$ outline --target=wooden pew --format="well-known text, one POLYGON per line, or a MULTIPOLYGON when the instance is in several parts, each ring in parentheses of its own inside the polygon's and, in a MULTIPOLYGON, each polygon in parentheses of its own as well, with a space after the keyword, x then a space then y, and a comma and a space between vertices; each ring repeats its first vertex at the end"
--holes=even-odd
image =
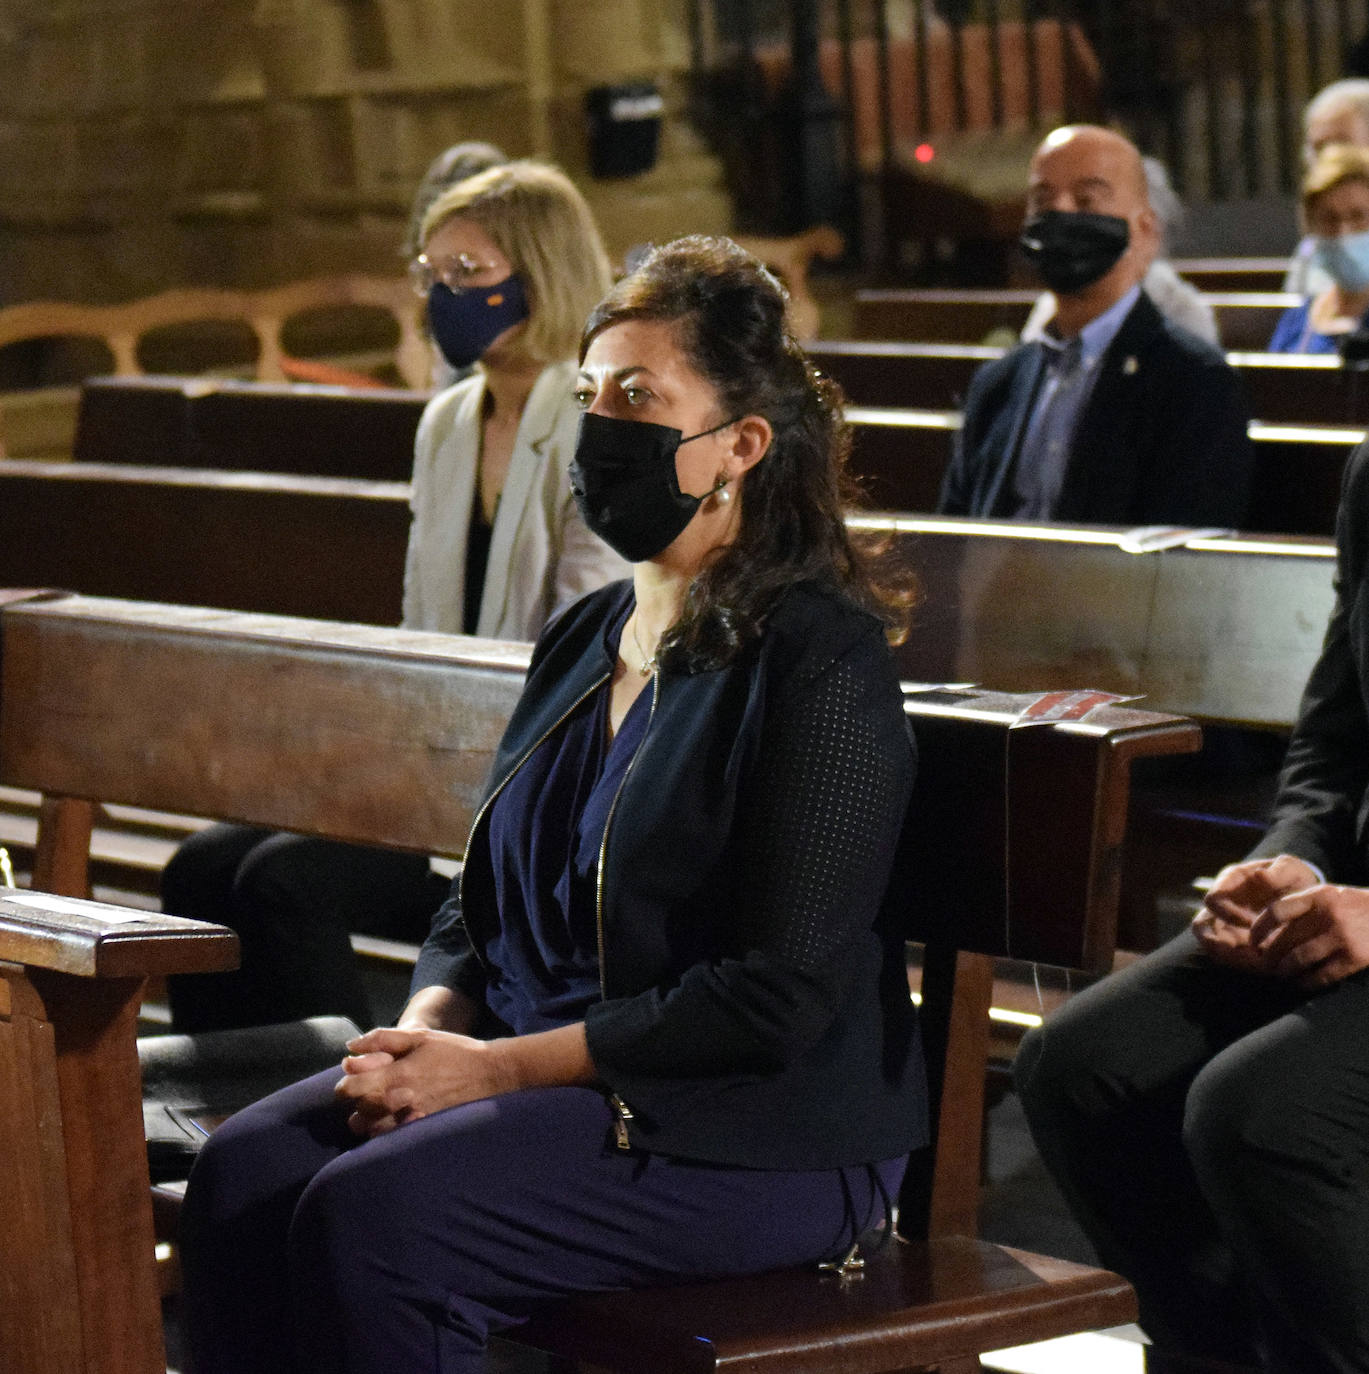
POLYGON ((0 585, 61 587, 89 593, 391 625, 400 620, 404 561, 410 520, 408 484, 272 474, 209 472, 184 469, 5 460, 0 467, 0 585))
POLYGON ((430 392, 389 389, 352 389, 342 387, 160 376, 93 378, 82 389, 73 452, 75 461, 224 470, 243 470, 406 482, 410 479, 416 430, 430 392))
MULTIPOLYGON (((1277 425, 1251 422, 1249 429, 1255 452, 1250 511, 1245 526, 1248 531, 1319 535, 1333 533, 1342 467, 1354 446, 1365 438, 1365 430, 1346 427, 1277 425)), ((851 471, 861 480, 870 502, 880 509, 925 513, 934 510, 945 471, 952 456, 961 416, 953 411, 851 406, 847 413, 854 432, 851 471)))
POLYGON ((135 1043, 137 1008, 148 976, 229 969, 237 960, 237 937, 222 927, 0 887, 0 1271, 4 1274, 0 1321, 0 1363, 15 1374, 166 1374, 158 1285, 153 1266, 153 1230, 135 1043))
MULTIPOLYGON (((426 397, 412 392, 349 392, 340 388, 293 389, 253 383, 213 384, 158 378, 107 381, 87 387, 77 451, 87 459, 137 465, 154 458, 159 465, 283 472, 402 481, 408 479, 413 436, 426 397)), ((950 412, 974 369, 998 351, 984 346, 845 342, 813 345, 812 358, 845 385, 857 405, 850 414, 857 429, 856 469, 867 481, 872 502, 887 509, 933 510, 959 416, 950 412), (872 396, 894 397, 895 404, 863 404, 872 396), (924 397, 923 409, 909 406, 924 397)), ((1297 533, 1331 531, 1343 457, 1358 439, 1355 430, 1265 422, 1252 424, 1259 464, 1248 528, 1297 533)), ((1290 404, 1300 381, 1312 382, 1301 407, 1314 412, 1314 393, 1356 403, 1369 416, 1369 381, 1361 398, 1357 374, 1342 372, 1330 359, 1288 359, 1267 355, 1232 355, 1250 361, 1246 376, 1270 382, 1290 404)), ((84 591, 183 600, 154 586, 75 585, 84 591)), ((261 608, 291 613, 330 614, 305 605, 268 605, 261 608)))
MULTIPOLYGON (((995 345, 910 343, 881 340, 817 340, 805 346, 817 367, 838 382, 851 402, 860 406, 960 409, 976 369, 1007 351, 995 345)), ((1240 374, 1252 416, 1263 422, 1283 424, 1369 424, 1369 379, 1357 370, 1343 368, 1335 356, 1232 352, 1227 359, 1240 374)))
POLYGON ((1294 722, 1303 685, 1319 652, 1333 597, 1334 546, 1330 540, 1267 537, 1189 540, 1149 553, 1134 552, 1127 531, 924 517, 866 516, 852 522, 887 540, 900 540, 923 585, 912 633, 899 651, 900 672, 914 681, 990 682, 1011 690, 1065 689, 1081 682, 1222 727, 1220 741, 1189 770, 1146 768, 1134 795, 1125 861, 1120 941, 1127 950, 1151 949, 1166 933, 1159 905, 1184 892, 1193 880, 1243 856, 1263 831, 1286 735, 1294 722))
POLYGON ((1190 257, 1171 260, 1171 264, 1179 275, 1201 292, 1281 292, 1290 260, 1286 257, 1190 257))
POLYGON ((527 646, 349 624, 79 596, 10 605, 0 612, 0 783, 41 792, 47 801, 39 836, 40 871, 69 896, 88 893, 87 826, 96 802, 115 802, 442 855, 460 855, 473 804, 526 668, 527 646), (168 709, 176 702, 194 702, 193 711, 168 709))
MULTIPOLYGON (((856 291, 852 328, 857 338, 971 343, 981 341, 996 331, 1007 330, 1015 335, 1021 329, 1039 292, 1028 290, 933 290, 902 288, 869 288, 856 291)), ((1297 295, 1278 292, 1222 292, 1207 294, 1217 319, 1218 335, 1224 348, 1257 351, 1266 346, 1281 312, 1303 299, 1297 295)))
MULTIPOLYGON (((476 792, 526 666, 526 646, 80 597, 14 604, 0 611, 0 781, 44 792, 43 868, 61 893, 86 890, 85 845, 95 798, 177 809, 360 841, 450 854, 462 842, 476 792)), ((912 930, 928 942, 922 995, 935 1095, 938 1147, 935 1168, 909 1182, 904 1229, 925 1243, 888 1246, 855 1287, 805 1272, 748 1282, 735 1290, 735 1310, 779 1320, 781 1335, 805 1328, 798 1314, 825 1311, 825 1338, 864 1351, 867 1369, 918 1330, 916 1350, 938 1359, 1131 1318, 1135 1301, 1116 1277, 980 1243, 973 1236, 992 956, 1001 949, 1102 972, 1109 966, 1128 773, 1134 758, 1194 748, 1196 727, 1174 717, 1105 706, 1085 718, 1007 730, 1036 699, 936 691, 909 698, 908 710, 923 741, 924 805, 917 815, 909 884, 912 930), (961 910, 928 895, 949 854, 972 853, 987 905, 961 910), (1042 829, 1046 796, 1070 818, 1042 829), (938 778, 956 794, 953 805, 937 804, 938 778)), ((128 1073, 113 1086, 127 1101, 118 1124, 124 1151, 142 1146, 128 1073)), ((146 1225, 123 1234, 125 1267, 151 1266, 146 1225)), ((127 1320, 149 1322, 146 1277, 142 1302, 127 1320)))

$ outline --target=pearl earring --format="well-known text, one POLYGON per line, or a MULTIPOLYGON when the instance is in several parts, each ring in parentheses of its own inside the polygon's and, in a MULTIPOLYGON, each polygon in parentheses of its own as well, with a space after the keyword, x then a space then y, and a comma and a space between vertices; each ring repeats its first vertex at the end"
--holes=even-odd
POLYGON ((727 477, 720 472, 709 495, 714 497, 719 505, 726 505, 731 501, 732 496, 727 477))

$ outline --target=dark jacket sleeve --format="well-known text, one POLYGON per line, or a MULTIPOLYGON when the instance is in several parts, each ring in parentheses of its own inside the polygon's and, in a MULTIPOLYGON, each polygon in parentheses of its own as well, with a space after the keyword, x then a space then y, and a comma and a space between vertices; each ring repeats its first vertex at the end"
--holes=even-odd
POLYGON ((1364 634, 1362 600, 1364 596, 1364 529, 1369 516, 1369 443, 1362 443, 1348 462, 1338 514, 1336 596, 1321 654, 1310 676, 1281 776, 1271 826, 1250 857, 1289 852, 1318 866, 1330 881, 1362 883, 1369 877, 1361 847, 1360 816, 1369 782, 1369 726, 1360 664, 1365 645, 1355 643, 1356 623, 1364 634))
POLYGON ((451 893, 434 918, 429 934, 420 950, 410 984, 410 996, 423 988, 442 985, 460 991, 478 1003, 484 1002, 485 980, 483 968, 473 952, 462 916, 458 884, 454 882, 451 893))
POLYGON ((975 373, 966 394, 961 427, 956 436, 952 457, 942 481, 936 513, 951 516, 981 515, 985 513, 974 508, 974 496, 983 465, 988 461, 1001 462, 1003 455, 986 455, 983 451, 986 429, 1002 403, 1006 360, 995 360, 980 367, 975 373))
POLYGON ((1192 338, 1193 347, 1164 404, 1157 404, 1162 429, 1153 452, 1150 486, 1154 506, 1146 522, 1243 528, 1248 516, 1254 456, 1248 433, 1248 408, 1239 376, 1217 351, 1192 338))
POLYGON ((770 699, 753 768, 739 791, 737 816, 738 896, 729 955, 690 966, 674 985, 593 1005, 585 1018, 590 1052, 606 1083, 649 1113, 656 1092, 673 1080, 776 1073, 818 1042, 850 994, 853 981, 879 966, 876 924, 912 785, 913 752, 887 647, 873 629, 816 673, 796 671, 770 699))

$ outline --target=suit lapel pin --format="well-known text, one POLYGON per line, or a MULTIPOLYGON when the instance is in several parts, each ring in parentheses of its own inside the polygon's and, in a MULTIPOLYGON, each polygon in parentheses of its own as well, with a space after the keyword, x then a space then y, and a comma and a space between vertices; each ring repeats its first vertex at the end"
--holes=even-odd
POLYGON ((1138 370, 1139 365, 1137 359, 1134 355, 1130 355, 1125 358, 1122 369, 1123 375, 1130 376, 1135 374, 1138 370))

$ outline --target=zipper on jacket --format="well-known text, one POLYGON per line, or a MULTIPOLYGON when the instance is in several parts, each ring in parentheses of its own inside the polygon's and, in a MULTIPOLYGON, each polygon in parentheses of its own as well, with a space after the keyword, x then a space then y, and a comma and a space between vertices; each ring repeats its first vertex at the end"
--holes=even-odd
MULTIPOLYGON (((615 792, 606 818, 599 852, 596 879, 596 924, 601 1000, 607 1000, 605 960, 606 949, 604 926, 604 866, 609 833, 619 799, 636 763, 649 731, 659 699, 660 672, 658 668, 652 674, 652 697, 647 723, 642 738, 615 792)), ((634 1117, 630 1107, 616 1092, 609 1096, 609 1104, 615 1115, 614 1129, 617 1147, 621 1150, 630 1150, 631 1146, 627 1125, 634 1117)))
MULTIPOLYGON (((479 808, 470 827, 466 849, 469 851, 479 825, 490 807, 519 770, 537 750, 583 702, 606 682, 612 674, 606 672, 587 687, 514 763, 500 782, 491 791, 479 808)), ((465 878, 466 867, 463 861, 458 883, 458 890, 462 905, 462 924, 466 922, 465 878)), ((471 948, 484 966, 484 957, 471 940, 471 948)), ((600 956, 602 960, 602 939, 600 940, 600 956)))
POLYGON ((632 1110, 619 1094, 613 1093, 608 1097, 609 1105, 614 1115, 614 1124, 615 1140, 617 1148, 624 1151, 630 1150, 631 1146, 627 1123, 635 1119, 632 1110))

